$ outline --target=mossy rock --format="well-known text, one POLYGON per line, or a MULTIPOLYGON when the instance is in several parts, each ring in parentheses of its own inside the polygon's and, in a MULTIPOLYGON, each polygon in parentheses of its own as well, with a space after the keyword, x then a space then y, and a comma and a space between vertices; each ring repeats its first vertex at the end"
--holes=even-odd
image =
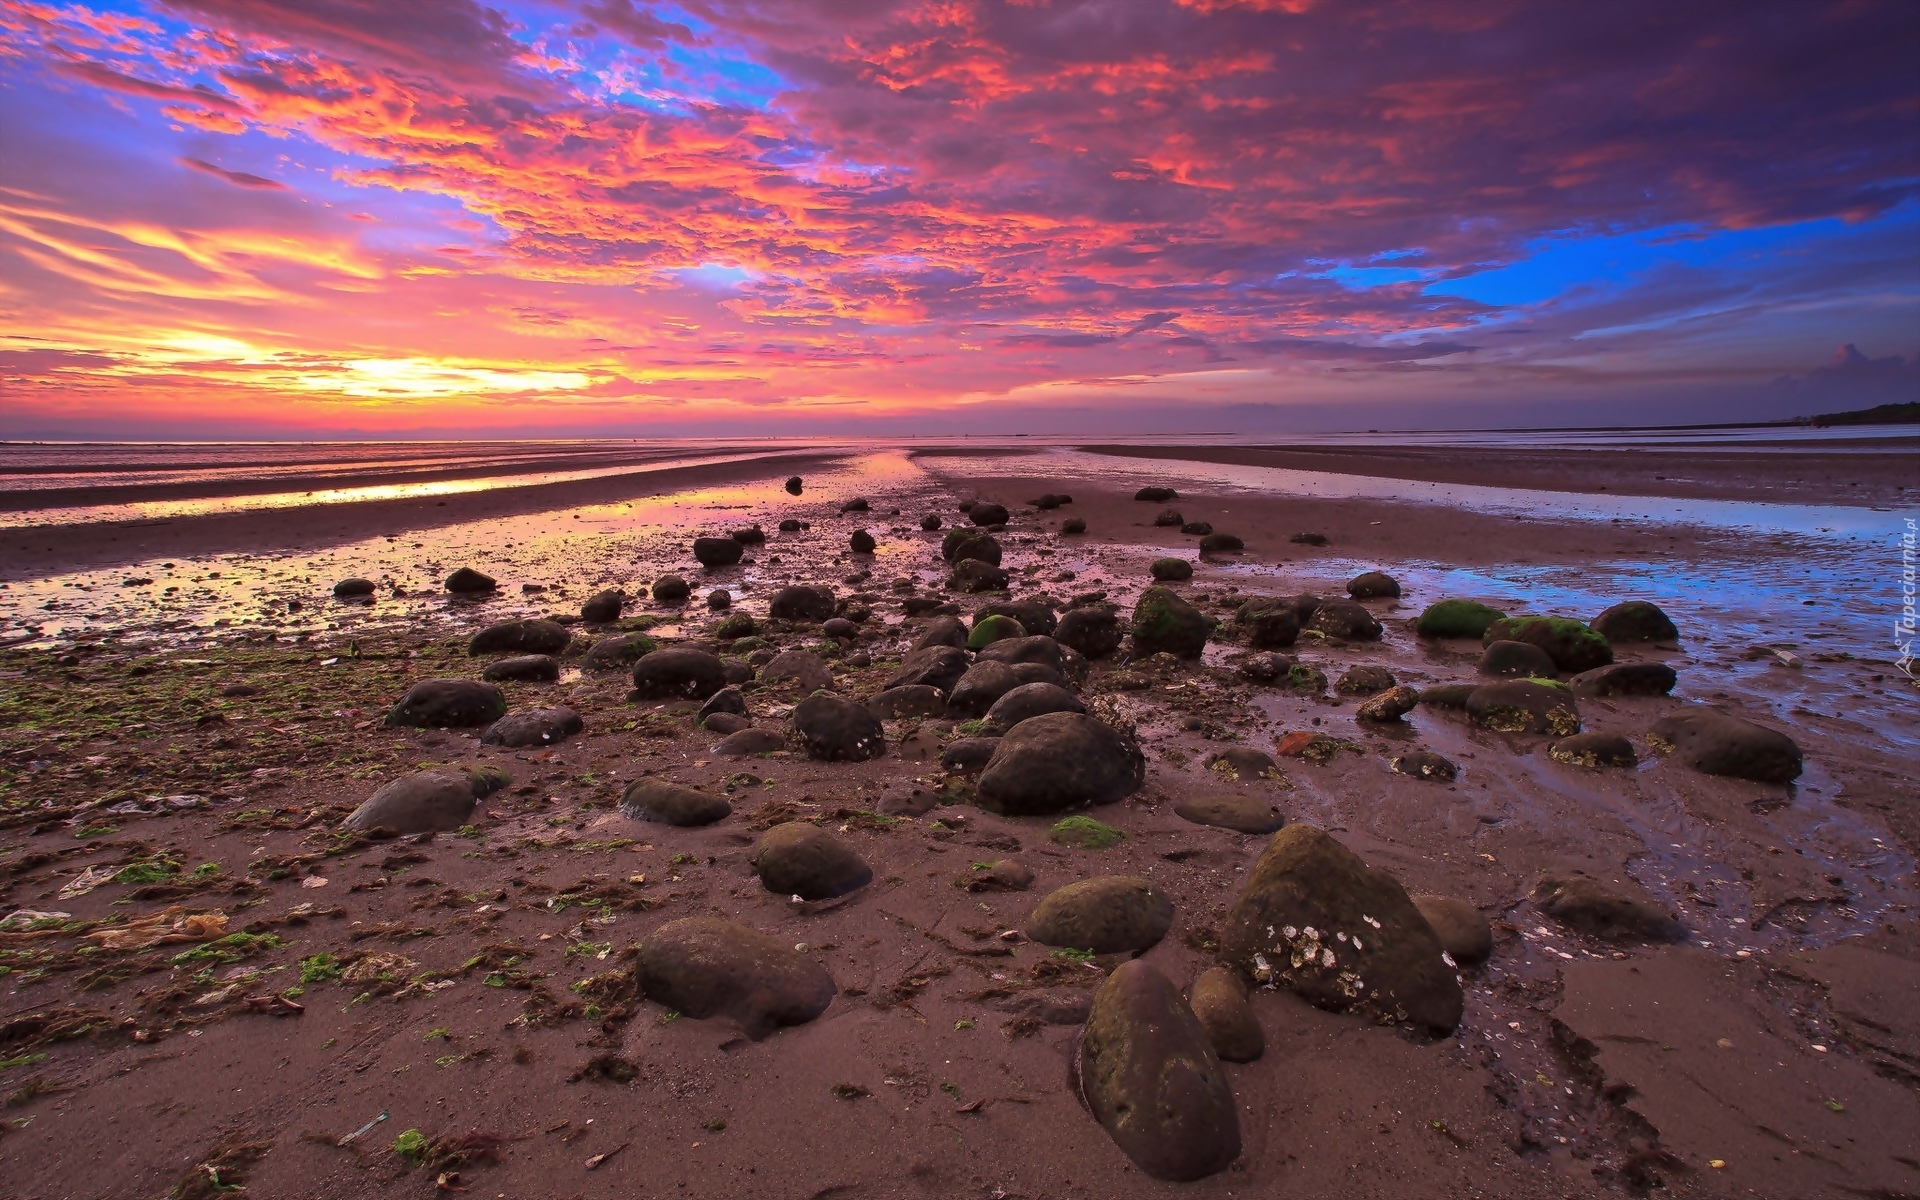
POLYGON ((1010 616, 995 614, 976 621, 967 639, 966 649, 977 651, 1003 639, 1024 637, 1028 634, 1021 622, 1010 616))
POLYGON ((1421 637, 1440 638, 1446 637, 1481 638, 1494 622, 1503 619, 1506 613, 1475 601, 1460 599, 1449 599, 1437 602, 1427 607, 1416 621, 1415 630, 1421 637))
POLYGON ((1543 649, 1563 673, 1574 674, 1609 664, 1613 661, 1612 647, 1605 637, 1581 621, 1568 618, 1544 616, 1521 616, 1495 620, 1482 635, 1483 646, 1502 640, 1526 642, 1543 649))
POLYGON ((758 624, 750 614, 743 612, 733 612, 719 623, 714 632, 716 637, 723 640, 732 640, 753 637, 759 632, 758 624))
POLYGON ((1192 565, 1186 560, 1176 557, 1169 556, 1155 559, 1150 566, 1151 576, 1158 582, 1178 582, 1191 579, 1193 572, 1192 565))
POLYGON ((1209 619, 1166 587, 1152 586, 1143 592, 1133 611, 1131 630, 1136 656, 1141 657, 1164 651, 1181 658, 1198 659, 1212 630, 1209 619))
POLYGON ((1055 824, 1050 831, 1050 839, 1061 844, 1088 850, 1104 850, 1119 844, 1126 837, 1120 830, 1088 816, 1072 816, 1063 819, 1055 824))
POLYGON ((1678 631, 1672 620, 1656 605, 1648 601, 1630 600, 1613 605, 1596 616, 1590 625, 1613 643, 1644 642, 1678 642, 1678 631))

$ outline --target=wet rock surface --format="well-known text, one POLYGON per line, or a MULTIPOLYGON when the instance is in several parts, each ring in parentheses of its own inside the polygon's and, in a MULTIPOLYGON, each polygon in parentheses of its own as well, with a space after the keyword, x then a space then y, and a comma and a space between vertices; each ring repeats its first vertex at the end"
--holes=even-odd
POLYGON ((1167 588, 1155 586, 1143 592, 1134 609, 1129 630, 1136 658, 1163 652, 1188 659, 1199 658, 1211 633, 1211 623, 1205 615, 1167 588))
POLYGON ((775 826, 763 835, 753 851, 753 867, 767 891, 813 901, 838 898, 864 887, 873 879, 873 872, 856 852, 830 834, 806 822, 793 822, 775 826))
POLYGON ((561 674, 559 661, 548 654, 532 654, 503 659, 488 664, 482 671, 482 680, 490 682, 512 681, 523 682, 556 682, 561 674))
POLYGON ((572 639, 571 632, 555 622, 543 620, 510 621, 490 626, 476 633, 469 641, 468 652, 475 656, 492 653, 552 655, 564 650, 572 639))
POLYGON ((1175 804, 1175 812, 1181 817, 1196 824, 1219 827, 1249 834, 1267 834, 1281 828, 1285 818, 1269 804, 1255 798, 1228 794, 1185 797, 1175 804))
POLYGON ((709 794, 693 788, 655 777, 638 780, 626 787, 620 802, 620 811, 631 818, 680 827, 700 827, 722 820, 731 814, 732 806, 726 798, 709 794))
POLYGON ((1672 747, 1680 759, 1703 773, 1767 783, 1786 783, 1800 777, 1803 759, 1799 746, 1789 736, 1744 718, 1708 709, 1691 709, 1662 718, 1653 725, 1650 737, 1672 747))
POLYGON ((884 754, 886 746, 883 724, 864 706, 846 698, 825 694, 815 694, 795 705, 792 716, 793 727, 810 757, 825 761, 861 762, 884 754))
POLYGON ((1447 954, 1460 966, 1475 966, 1488 960, 1492 955, 1494 946, 1492 930, 1485 916, 1471 904, 1458 898, 1432 894, 1413 894, 1410 898, 1420 913, 1427 921, 1447 954))
POLYGON ((380 787, 342 822, 345 828, 359 830, 386 829, 401 835, 454 831, 470 823, 479 800, 509 783, 504 773, 487 769, 431 768, 404 776, 380 787))
POLYGON ((1686 928, 1635 884, 1621 880, 1602 881, 1577 873, 1548 873, 1541 878, 1531 896, 1542 913, 1582 933, 1609 940, 1669 942, 1685 939, 1686 928))
POLYGON ((1007 732, 999 741, 978 785, 980 803, 989 810, 1007 815, 1043 815, 1086 806, 1113 803, 1136 791, 1144 780, 1144 761, 1139 748, 1103 722, 1082 714, 1056 713, 1029 718, 1007 732))
POLYGON ((519 748, 559 744, 583 730, 582 717, 573 710, 564 706, 511 712, 488 727, 481 739, 483 744, 519 748))
POLYGON ((1026 920, 1026 934, 1042 944, 1103 954, 1145 951, 1159 942, 1170 930, 1175 911, 1171 899, 1147 880, 1135 877, 1105 876, 1070 884, 1047 894, 1026 920))
POLYGON ((635 964, 639 988, 651 1000, 696 1019, 731 1018, 751 1039, 763 1039, 781 1027, 808 1023, 826 1011, 838 989, 825 969, 789 946, 751 928, 719 918, 691 917, 665 923, 639 943, 635 964))
POLYGON ((1246 981, 1236 972, 1220 965, 1204 970, 1189 987, 1188 1003, 1208 1036, 1217 1055, 1222 1061, 1240 1063, 1252 1062, 1261 1057, 1265 1047, 1264 1033, 1253 1010, 1246 981))
POLYGON ((640 699, 677 699, 704 700, 728 685, 726 666, 716 654, 693 647, 671 647, 646 653, 635 663, 632 672, 634 689, 640 699))
POLYGON ((1477 687, 1466 698, 1465 709, 1476 724, 1493 731, 1509 733, 1544 733, 1567 737, 1581 731, 1578 706, 1570 690, 1534 680, 1511 680, 1477 687))
POLYGON ((472 727, 490 724, 506 714, 507 706, 503 692, 494 684, 469 680, 437 679, 415 683, 385 717, 387 725, 426 727, 472 727))

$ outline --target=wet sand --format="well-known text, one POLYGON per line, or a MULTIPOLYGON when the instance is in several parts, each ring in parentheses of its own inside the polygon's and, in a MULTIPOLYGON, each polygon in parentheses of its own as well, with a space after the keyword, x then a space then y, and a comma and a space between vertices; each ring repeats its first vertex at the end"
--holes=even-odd
MULTIPOLYGON (((1914 687, 1874 653, 1858 612, 1802 604, 1808 578, 1848 578, 1840 544, 1679 526, 1529 520, 1423 504, 1265 496, 1180 482, 1182 514, 1245 537, 1246 554, 1204 559, 1130 494, 1147 476, 1041 478, 1050 459, 969 454, 820 464, 799 500, 778 490, 786 462, 680 479, 687 492, 629 512, 604 491, 587 508, 452 514, 417 502, 340 531, 260 524, 245 561, 190 560, 195 546, 236 547, 238 523, 179 541, 181 604, 145 587, 118 590, 106 618, 0 655, 0 908, 70 913, 37 931, 0 935, 0 1090, 19 1099, 0 1113, 0 1196, 159 1195, 214 1161, 260 1196, 431 1194, 435 1180, 387 1150, 402 1130, 502 1139, 450 1185, 503 1195, 836 1197, 1403 1196, 1848 1196, 1920 1192, 1920 929, 1915 920, 1914 687), (1017 596, 1103 590, 1130 606, 1154 557, 1176 551, 1198 564, 1182 595, 1227 623, 1200 665, 1167 669, 1098 660, 1080 690, 1095 711, 1136 730, 1149 765, 1142 790, 1093 814, 1125 835, 1102 851, 1054 842, 1050 818, 1004 819, 973 806, 936 760, 951 723, 888 722, 888 755, 865 763, 716 758, 687 704, 632 703, 619 673, 504 686, 514 707, 566 702, 587 732, 549 750, 482 747, 471 731, 394 730, 377 719, 414 679, 478 674, 465 635, 505 616, 573 611, 594 587, 679 572, 696 584, 695 608, 639 604, 658 640, 715 644, 701 592, 725 585, 758 617, 779 582, 824 582, 873 612, 850 644, 776 626, 773 644, 822 650, 843 695, 872 696, 925 619, 902 617, 895 580, 969 610, 985 598, 942 593, 938 539, 916 520, 977 497, 1014 510, 1004 542, 1017 596), (1201 969, 1264 838, 1189 823, 1172 811, 1179 799, 1226 791, 1326 830, 1409 888, 1469 899, 1494 925, 1492 961, 1464 974, 1468 1012, 1453 1036, 1433 1041, 1271 992, 1255 993, 1266 1055, 1228 1068, 1245 1150, 1229 1171, 1183 1186, 1142 1177, 1074 1095, 1075 1006, 1125 955, 1079 962, 1003 939, 1053 887, 1100 874, 1142 875, 1175 899, 1173 930, 1142 956, 1181 987, 1201 969), (1583 617, 1631 594, 1657 599, 1681 625, 1679 647, 1621 649, 1679 670, 1674 696, 1581 701, 1587 728, 1626 733, 1643 756, 1637 770, 1589 770, 1549 759, 1544 736, 1492 733, 1426 707, 1391 728, 1356 722, 1356 698, 1257 686, 1238 673, 1231 612, 1247 594, 1341 593, 1346 578, 1371 567, 1395 573, 1407 595, 1367 604, 1386 627, 1379 643, 1302 643, 1293 653, 1329 676, 1374 664, 1418 688, 1475 678, 1478 644, 1416 639, 1406 622, 1443 594, 1583 617), (631 945, 665 920, 724 915, 806 948, 840 987, 825 1015, 762 1040, 637 999, 591 1014, 573 982, 627 967, 631 945), (429 762, 497 764, 515 777, 463 834, 367 843, 330 832, 379 783, 429 762), (1791 733, 1808 757, 1794 786, 1713 778, 1650 751, 1645 732, 1660 715, 1702 703, 1791 733), (1572 867, 1639 886, 1689 927, 1684 944, 1613 943, 1569 931, 1528 899, 1540 872, 1572 867), (792 817, 817 820, 872 864, 875 882, 842 900, 800 905, 762 889, 748 861, 762 827, 792 817), (174 962, 191 943, 122 954, 80 954, 89 923, 148 914, 174 903, 282 940, 236 947, 232 963, 174 962), (613 809, 627 781, 654 774, 730 796, 734 814, 701 830, 631 822, 613 809), (1204 767, 1209 753, 1309 729, 1353 744, 1325 765, 1282 757, 1285 780, 1232 780, 1204 767), (740 565, 703 574, 687 555, 688 535, 756 521, 771 537, 740 565), (330 600, 325 587, 373 557, 410 594, 364 607, 330 600), (433 591, 437 571, 480 551, 503 593, 477 605, 433 591), (62 899, 82 870, 165 858, 180 865, 159 884, 110 883, 62 899), (973 863, 1017 856, 1037 877, 1025 893, 961 891, 973 863), (397 953, 392 985, 349 985, 311 962, 397 953), (1461 764, 1453 785, 1394 774, 1390 760, 1420 746, 1461 764), (918 817, 874 818, 918 789, 956 798, 918 817), (1797 649, 1798 670, 1749 657, 1756 642, 1797 649), (1023 503, 1046 489, 1072 493, 1070 507, 1039 513, 1023 503), (871 557, 846 548, 862 526, 881 542, 871 557), (247 600, 214 593, 240 576, 247 600)), ((60 567, 91 603, 160 550, 97 541, 60 567)), ((776 728, 798 692, 786 684, 748 693, 755 724, 776 728)), ((14 597, 53 595, 8 555, 14 597)))

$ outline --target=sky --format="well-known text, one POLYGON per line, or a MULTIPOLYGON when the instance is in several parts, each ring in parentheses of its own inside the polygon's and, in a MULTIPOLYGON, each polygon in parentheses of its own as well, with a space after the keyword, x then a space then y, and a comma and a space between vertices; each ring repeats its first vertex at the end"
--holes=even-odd
POLYGON ((1322 429, 1597 426, 1763 420, 1920 398, 1920 11, 1912 0, 1520 2, 1516 0, 515 0, 176 0, 172 3, 0 1, 0 438, 1279 433, 1322 429))

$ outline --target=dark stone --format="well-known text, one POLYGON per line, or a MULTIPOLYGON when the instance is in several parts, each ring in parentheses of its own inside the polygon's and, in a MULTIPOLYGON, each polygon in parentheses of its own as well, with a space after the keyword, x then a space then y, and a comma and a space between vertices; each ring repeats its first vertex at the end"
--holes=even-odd
POLYGON ((1176 987, 1149 964, 1137 960, 1123 964, 1098 987, 1081 1042, 1079 1073, 1085 1098, 1094 1116, 1143 1174, 1155 1179, 1178 1182, 1198 1180, 1226 1169, 1242 1152, 1236 1101, 1209 1035, 1176 987))
POLYGON ((1299 619, 1290 602, 1279 600, 1254 600, 1243 604, 1236 614, 1236 621, 1246 629, 1248 647, 1258 650, 1286 648, 1297 642, 1300 627, 1299 619))
POLYGON ((420 771, 395 779, 379 788, 344 820, 343 828, 362 830, 382 828, 404 835, 457 830, 469 823, 478 800, 512 782, 504 773, 492 768, 471 769, 443 767, 420 771))
POLYGON ((709 570, 737 564, 742 557, 744 548, 741 543, 732 538, 700 537, 693 540, 692 551, 695 559, 709 570))
POLYGON ((616 635, 593 643, 581 657, 582 668, 591 671, 629 669, 643 657, 657 649, 656 643, 642 632, 616 635))
POLYGON ((946 582, 947 586, 955 590, 970 593, 1007 590, 1010 577, 1005 570, 978 559, 967 558, 959 560, 946 582))
POLYGON ((720 918, 692 917, 666 923, 642 940, 637 948, 635 971, 645 997, 696 1020, 722 1016, 736 1020, 750 1039, 762 1040, 778 1027, 808 1023, 826 1010, 838 989, 825 969, 782 941, 720 918))
POLYGON ((527 654, 555 654, 566 648, 572 637, 570 631, 555 622, 543 620, 518 620, 490 626, 475 633, 469 641, 468 653, 475 656, 492 653, 527 654))
POLYGON ((975 716, 983 715, 1004 695, 1022 685, 1008 664, 991 661, 983 661, 972 665, 948 692, 948 706, 950 711, 975 716))
POLYGON ((916 783, 906 785, 905 791, 889 791, 883 794, 875 806, 875 811, 890 816, 918 817, 924 815, 940 804, 942 798, 939 793, 916 783))
POLYGON ((1798 777, 1802 769, 1802 752, 1789 736, 1744 719, 1712 710, 1698 709, 1674 714, 1657 721, 1652 730, 1653 737, 1672 746, 1684 762, 1703 773, 1769 783, 1787 783, 1798 777))
POLYGON ((1458 769, 1452 761, 1437 753, 1422 748, 1394 758, 1390 768, 1397 773, 1418 779, 1442 782, 1451 782, 1457 777, 1458 769))
POLYGON ((1488 676, 1557 679, 1560 672, 1546 651, 1530 643, 1504 640, 1490 643, 1484 649, 1479 665, 1480 674, 1488 676))
POLYGON ((639 699, 685 699, 704 700, 728 685, 725 666, 716 654, 693 647, 673 647, 653 651, 642 656, 633 666, 632 677, 639 699))
POLYGON ((824 622, 821 628, 822 635, 828 638, 850 640, 858 637, 860 630, 856 623, 844 617, 835 617, 824 622))
POLYGON ((804 696, 822 690, 831 690, 834 685, 833 675, 826 662, 813 652, 801 649, 789 649, 779 653, 761 668, 760 678, 763 683, 770 685, 793 681, 804 696))
POLYGON ((1216 966, 1203 971, 1189 988, 1188 999, 1194 1015, 1206 1031, 1218 1057, 1226 1062, 1251 1062, 1261 1057, 1264 1051, 1264 1033, 1253 1011, 1245 978, 1227 967, 1216 966))
POLYGON ((1193 572, 1192 564, 1184 559, 1169 556, 1155 559, 1150 566, 1151 575, 1157 582, 1178 582, 1191 579, 1193 572))
POLYGON ((737 687, 751 681, 754 675, 753 667, 745 660, 735 657, 722 659, 726 682, 730 686, 737 687))
POLYGON ((1037 600, 1017 601, 991 601, 979 607, 973 615, 975 626, 984 619, 994 616, 1006 616, 1018 621, 1025 633, 1032 635, 1053 635, 1059 621, 1049 604, 1037 600))
POLYGON ((1203 536, 1198 548, 1202 554, 1237 554, 1244 551, 1244 542, 1239 536, 1223 532, 1210 532, 1203 536))
POLYGON ((1188 521, 1181 526, 1181 532, 1186 535, 1199 536, 1210 535, 1213 531, 1213 527, 1210 522, 1202 521, 1188 521))
POLYGON ((869 711, 883 720, 938 716, 946 710, 946 696, 940 689, 925 685, 907 685, 887 689, 865 702, 869 711))
POLYGON ((1164 651, 1181 658, 1198 659, 1212 630, 1209 619, 1166 587, 1152 586, 1142 593, 1134 609, 1130 630, 1136 659, 1164 651))
POLYGON ((786 533, 802 531, 804 523, 795 518, 786 518, 779 521, 777 527, 780 532, 786 533))
POLYGON ((1000 739, 991 737, 958 738, 947 746, 941 756, 942 768, 950 772, 972 774, 984 770, 998 746, 1000 739))
POLYGON ((922 650, 930 647, 945 646, 964 649, 969 636, 968 628, 957 616, 943 616, 930 621, 913 644, 913 650, 922 650))
POLYGON ((831 899, 849 894, 871 883, 873 872, 856 852, 830 834, 806 821, 778 824, 763 834, 754 850, 753 865, 765 889, 778 895, 796 895, 807 901, 831 899))
POLYGON ((1277 763, 1269 754, 1251 747, 1235 746, 1220 751, 1210 756, 1206 762, 1208 769, 1236 781, 1243 779, 1281 779, 1282 775, 1277 763))
POLYGON ((1581 622, 1566 618, 1538 616, 1520 616, 1500 619, 1492 623, 1483 636, 1483 644, 1504 640, 1528 642, 1543 649, 1563 673, 1573 674, 1603 666, 1613 661, 1613 653, 1607 639, 1581 622))
POLYGON ((1478 683, 1444 684, 1421 691, 1420 704, 1425 707, 1455 709, 1465 709, 1473 692, 1483 685, 1478 683))
POLYGON ((1576 872, 1565 874, 1544 874, 1531 895, 1541 912, 1581 933, 1616 941, 1678 942, 1686 938, 1686 929, 1675 917, 1634 885, 1623 883, 1608 884, 1576 872))
POLYGON ((1115 609, 1105 603, 1071 608, 1060 619, 1054 633, 1055 640, 1090 659, 1107 657, 1120 648, 1125 633, 1115 609))
POLYGON ((730 534, 732 539, 744 546, 757 545, 763 545, 767 539, 764 530, 758 525, 732 530, 730 534))
POLYGON ((1375 665, 1363 665, 1350 668, 1342 674, 1335 686, 1337 692, 1348 695, 1373 695, 1395 686, 1397 681, 1388 669, 1375 665))
POLYGON ((1579 673, 1567 681, 1576 695, 1597 697, 1620 696, 1660 696, 1669 694, 1677 681, 1677 673, 1667 664, 1651 662, 1616 663, 1579 673))
POLYGON ((744 716, 750 714, 744 696, 737 687, 729 686, 714 693, 709 697, 698 711, 698 716, 701 720, 717 713, 730 713, 744 716))
POLYGON ((604 624, 618 620, 622 614, 627 598, 622 589, 605 589, 593 595, 582 605, 581 617, 584 622, 591 624, 604 624))
POLYGON ((1372 868, 1334 838, 1310 825, 1294 824, 1275 834, 1250 872, 1221 933, 1221 958, 1256 982, 1286 987, 1317 1006, 1336 1011, 1360 1010, 1386 1022, 1400 1021, 1434 1034, 1449 1034, 1460 1021, 1464 1000, 1461 987, 1434 932, 1395 879, 1372 868))
POLYGON ((1177 527, 1184 524, 1184 517, 1176 510, 1169 508, 1156 515, 1153 523, 1157 527, 1177 527))
POLYGON ((1029 718, 1055 712, 1083 713, 1085 709, 1081 701, 1071 693, 1051 683, 1039 682, 1018 685, 1002 694, 987 711, 985 718, 990 725, 1004 731, 1029 718))
POLYGON ((1571 692, 1563 688, 1527 680, 1511 680, 1479 686, 1469 695, 1465 707, 1470 717, 1482 727, 1499 732, 1522 733, 1546 733, 1565 738, 1580 731, 1578 708, 1571 692))
POLYGON ((996 892, 1004 893, 1025 891, 1033 884, 1034 872, 1016 859, 1002 859, 983 868, 977 865, 965 875, 955 880, 955 885, 973 893, 996 892))
POLYGON ((875 551, 877 543, 871 533, 865 529, 852 531, 849 540, 850 550, 856 554, 871 554, 875 551))
POLYGON ((1062 521, 1059 532, 1062 535, 1078 535, 1085 534, 1087 530, 1087 522, 1082 518, 1075 517, 1062 521))
POLYGON ((1575 735, 1553 743, 1548 748, 1548 754, 1554 760, 1572 765, 1594 768, 1610 766, 1619 767, 1632 767, 1637 765, 1637 755, 1628 738, 1618 734, 1593 731, 1575 735))
POLYGON ((725 611, 731 608, 733 597, 727 589, 715 588, 708 593, 706 600, 708 608, 712 611, 725 611))
POLYGON ((436 679, 415 683, 385 718, 386 725, 424 727, 471 727, 488 725, 506 714, 507 704, 499 688, 492 684, 470 680, 436 679))
POLYGON ((1393 577, 1383 572, 1369 571, 1357 576, 1348 583, 1347 588, 1348 594, 1356 600, 1387 598, 1398 598, 1402 594, 1400 585, 1393 577))
POLYGON ((922 684, 934 687, 944 692, 950 692, 970 667, 965 651, 953 645, 937 644, 922 647, 909 652, 902 660, 900 668, 886 681, 885 687, 889 689, 904 686, 922 684))
POLYGON ((1269 834, 1284 826, 1284 818, 1268 804, 1253 798, 1228 794, 1189 796, 1175 803, 1174 811, 1177 815, 1195 824, 1228 829, 1247 834, 1269 834))
POLYGON ((1008 522, 1010 514, 1004 506, 997 504, 976 504, 968 512, 968 517, 973 525, 981 527, 1004 525, 1008 522))
POLYGON ((938 515, 928 514, 921 519, 920 526, 923 531, 937 531, 942 527, 943 521, 938 515))
POLYGON ((717 757, 749 757, 783 750, 786 746, 786 735, 779 730, 759 727, 752 727, 728 734, 715 744, 712 751, 717 757))
MULTIPOLYGON (((957 604, 938 596, 905 596, 900 602, 903 613, 908 617, 918 617, 933 614, 948 616, 957 616, 959 611, 957 604)), ((959 644, 964 644, 964 634, 959 644)))
POLYGON ((372 596, 376 589, 376 585, 373 581, 361 578, 348 578, 337 581, 332 590, 334 595, 339 598, 350 598, 372 596))
POLYGON ((1295 662, 1287 656, 1269 652, 1250 654, 1239 665, 1239 671, 1245 677, 1258 682, 1270 682, 1288 675, 1295 662))
POLYGON ((1678 642, 1678 631, 1671 619, 1657 606, 1650 602, 1635 600, 1615 604, 1602 612, 1590 623, 1592 628, 1611 643, 1678 642))
POLYGON ((1170 898, 1146 879, 1123 876, 1104 876, 1066 885, 1048 894, 1027 919, 1026 934, 1043 945, 1092 951, 1095 955, 1146 951, 1159 942, 1170 929, 1175 909, 1170 898))
POLYGON ((760 631, 758 624, 750 614, 742 612, 730 614, 719 622, 714 631, 714 636, 718 639, 728 641, 757 635, 760 631))
POLYGON ((1063 497, 1054 493, 1046 493, 1028 502, 1035 508, 1045 511, 1049 511, 1059 508, 1062 504, 1070 502, 1070 498, 1063 497))
POLYGON ((977 660, 1004 663, 1008 665, 1023 663, 1039 663, 1057 672, 1064 670, 1066 662, 1062 647, 1058 641, 1044 635, 1030 635, 999 640, 981 649, 976 656, 977 660))
POLYGON ((457 594, 479 594, 490 593, 497 590, 497 582, 491 577, 469 567, 461 567, 452 572, 445 581, 444 586, 446 591, 457 594))
POLYGON ((492 724, 482 736, 481 743, 516 748, 559 744, 583 729, 583 722, 578 713, 567 707, 554 707, 510 713, 492 724))
POLYGON ((866 512, 870 510, 869 502, 865 498, 855 497, 842 504, 839 511, 843 513, 856 512, 866 512))
POLYGON ((1488 960, 1493 952, 1493 935, 1488 921, 1478 909, 1464 900, 1435 894, 1412 894, 1410 899, 1431 927, 1446 953, 1461 967, 1475 966, 1488 960))
POLYGON ((1330 637, 1346 640, 1377 640, 1381 636, 1382 626, 1365 607, 1353 600, 1327 599, 1319 603, 1306 627, 1330 637))
POLYGON ((1139 748, 1112 728, 1091 717, 1072 713, 1052 713, 1024 720, 1002 737, 979 783, 979 802, 984 809, 1008 816, 1043 815, 1088 805, 1113 803, 1138 790, 1144 780, 1144 760, 1139 748))
POLYGON ((748 716, 730 712, 716 712, 700 718, 699 723, 701 728, 710 733, 721 735, 728 735, 752 727, 752 721, 748 716))
POLYGON ((723 819, 731 813, 733 807, 726 798, 709 795, 696 789, 655 777, 633 781, 625 790, 619 806, 622 814, 630 818, 681 827, 705 826, 723 819))
POLYGON ((791 585, 777 589, 769 601, 769 618, 780 620, 822 622, 835 615, 836 599, 831 588, 823 586, 791 585))
POLYGON ((656 603, 672 605, 685 603, 691 594, 691 588, 686 580, 676 575, 669 574, 654 580, 649 594, 656 603))
POLYGON ((1137 501, 1163 503, 1177 498, 1178 494, 1174 489, 1162 486, 1147 486, 1138 490, 1133 498, 1137 501))
POLYGON ((943 559, 950 562, 957 562, 970 559, 982 561, 994 566, 1001 565, 1003 554, 1002 547, 996 538, 982 530, 957 527, 948 532, 943 539, 942 548, 943 559))
POLYGON ((1355 720, 1379 724, 1396 722, 1401 720, 1416 707, 1419 701, 1419 694, 1416 689, 1405 685, 1398 685, 1371 697, 1359 705, 1355 712, 1355 720))
POLYGON ((881 756, 885 751, 884 730, 880 721, 864 706, 838 696, 818 692, 795 706, 792 713, 793 726, 801 738, 809 757, 820 760, 861 762, 881 756))
POLYGON ((483 669, 482 678, 488 681, 552 682, 559 680, 560 663, 549 655, 533 654, 499 660, 489 664, 483 669))

